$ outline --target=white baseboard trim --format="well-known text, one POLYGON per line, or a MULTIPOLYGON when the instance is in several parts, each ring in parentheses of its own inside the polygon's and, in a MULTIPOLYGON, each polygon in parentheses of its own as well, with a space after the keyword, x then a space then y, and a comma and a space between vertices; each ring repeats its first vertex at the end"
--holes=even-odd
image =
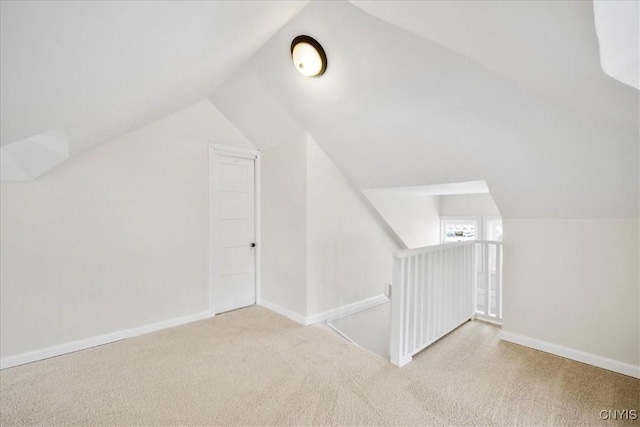
POLYGON ((0 359, 0 369, 4 369, 49 358, 114 342, 168 328, 181 325, 208 318, 213 317, 214 313, 206 311, 142 326, 89 338, 75 341, 29 352, 7 357, 0 359))
POLYGON ((260 305, 268 309, 284 316, 302 325, 307 325, 305 316, 299 314, 268 301, 262 298, 259 304, 260 305))
POLYGON ((276 304, 262 299, 258 304, 277 313, 289 318, 302 325, 310 325, 348 314, 352 314, 378 305, 390 301, 384 294, 380 295, 352 303, 310 316, 306 317, 276 304))
POLYGON ((502 330, 500 336, 502 340, 521 345, 576 361, 591 365, 632 377, 640 379, 640 366, 627 363, 562 346, 544 341, 509 332, 502 330))
POLYGON ((370 298, 352 303, 310 316, 306 318, 308 324, 313 324, 349 314, 351 314, 376 306, 389 301, 389 299, 383 294, 381 294, 370 298))

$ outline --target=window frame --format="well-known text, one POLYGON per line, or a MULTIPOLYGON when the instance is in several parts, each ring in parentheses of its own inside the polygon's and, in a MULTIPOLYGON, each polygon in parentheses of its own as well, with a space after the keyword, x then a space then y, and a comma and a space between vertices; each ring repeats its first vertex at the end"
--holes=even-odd
POLYGON ((446 223, 451 224, 467 224, 470 222, 475 222, 476 226, 476 235, 474 240, 481 240, 484 235, 484 230, 482 218, 481 216, 440 216, 440 244, 451 243, 449 242, 445 242, 445 235, 446 223))

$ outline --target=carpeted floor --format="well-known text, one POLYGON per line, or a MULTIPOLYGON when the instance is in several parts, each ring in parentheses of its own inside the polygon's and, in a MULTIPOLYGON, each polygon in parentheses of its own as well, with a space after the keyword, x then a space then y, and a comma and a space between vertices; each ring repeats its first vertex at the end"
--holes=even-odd
POLYGON ((383 359, 317 327, 303 327, 260 306, 219 315, 214 318, 23 366, 4 370, 0 374, 0 424, 5 425, 445 425, 639 425, 638 421, 600 421, 599 412, 604 409, 634 409, 640 413, 640 381, 618 374, 500 341, 496 327, 479 322, 469 322, 414 358, 414 362, 399 370, 383 359))

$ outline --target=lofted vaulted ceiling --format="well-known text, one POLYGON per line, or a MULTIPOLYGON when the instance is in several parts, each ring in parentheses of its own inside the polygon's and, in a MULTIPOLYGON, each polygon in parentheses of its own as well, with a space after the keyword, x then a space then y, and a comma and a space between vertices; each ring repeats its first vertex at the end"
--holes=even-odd
POLYGON ((68 129, 71 155, 171 113, 206 97, 258 148, 264 149, 307 131, 359 189, 441 184, 451 182, 486 180, 504 217, 623 217, 638 216, 639 92, 605 75, 600 68, 591 2, 385 2, 1 2, 1 136, 3 145, 60 127, 68 129), (320 78, 304 78, 295 71, 289 57, 289 42, 298 34, 310 34, 322 43, 330 59, 327 73, 320 78))
POLYGON ((260 149, 291 138, 302 129, 310 134, 359 189, 428 185, 464 181, 486 180, 503 215, 510 217, 617 217, 638 216, 638 91, 604 75, 599 67, 597 42, 590 3, 523 2, 518 6, 501 2, 465 2, 409 3, 375 2, 355 5, 342 2, 312 2, 211 95, 210 100, 260 149), (329 57, 327 73, 314 80, 298 74, 290 62, 288 47, 292 38, 305 32, 321 42, 329 57), (431 29, 422 31, 418 22, 431 29))
POLYGON ((407 2, 400 7, 389 1, 352 1, 354 5, 379 18, 471 59, 490 70, 552 102, 556 102, 572 109, 629 129, 637 129, 637 95, 606 75, 601 68, 592 1, 571 1, 547 2, 502 0, 498 1, 456 1, 452 2, 428 1, 407 2))
POLYGON ((74 2, 45 1, 41 2, 1 1, 1 57, 1 144, 5 145, 52 129, 64 127, 68 129, 71 155, 170 114, 204 98, 277 31, 305 6, 306 2, 273 1, 257 2, 193 2, 189 1, 143 2, 138 1, 74 2))

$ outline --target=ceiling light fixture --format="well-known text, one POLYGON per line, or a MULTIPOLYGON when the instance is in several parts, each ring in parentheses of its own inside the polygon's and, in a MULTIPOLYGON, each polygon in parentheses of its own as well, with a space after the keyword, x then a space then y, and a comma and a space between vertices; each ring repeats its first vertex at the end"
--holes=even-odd
POLYGON ((301 35, 294 38, 291 44, 291 54, 294 65, 299 72, 305 76, 314 77, 320 76, 325 72, 327 65, 327 58, 324 50, 320 44, 313 38, 305 35, 301 35))

